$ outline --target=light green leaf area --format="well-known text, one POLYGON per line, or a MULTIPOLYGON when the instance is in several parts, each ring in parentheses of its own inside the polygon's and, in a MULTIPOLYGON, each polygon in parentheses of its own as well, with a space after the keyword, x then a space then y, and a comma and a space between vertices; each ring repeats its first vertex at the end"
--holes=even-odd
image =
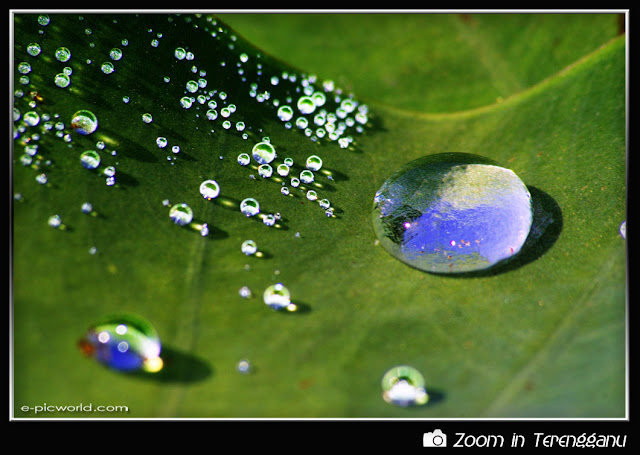
POLYGON ((40 26, 37 13, 14 15, 14 106, 21 115, 14 123, 12 186, 12 294, 14 417, 137 418, 327 418, 626 417, 626 241, 619 229, 626 216, 625 38, 616 15, 223 15, 216 19, 198 15, 49 13, 50 23, 40 26), (395 169, 419 157, 444 151, 483 155, 512 169, 529 188, 538 212, 537 237, 513 261, 486 272, 461 276, 432 275, 407 267, 378 246, 370 221, 374 193, 395 169), (129 374, 111 370, 79 352, 77 342, 93 322, 112 312, 130 312, 146 318, 157 329, 163 344, 164 369, 154 374, 129 374), (317 90, 329 79, 336 83, 325 108, 335 110, 334 94, 368 105, 367 123, 350 127, 348 145, 318 134, 309 114, 309 132, 277 119, 275 103, 295 105, 310 74, 317 90), (296 176, 310 154, 324 160, 314 183, 291 187, 289 177, 260 178, 255 161, 243 168, 235 159, 267 136, 281 159, 292 157, 296 176), (383 401, 381 381, 386 371, 397 365, 411 365, 423 374, 430 399, 425 405, 403 408, 383 401), (263 289, 279 281, 287 286, 299 311, 274 311, 262 302, 263 289), (259 200, 262 214, 282 214, 273 227, 239 212, 239 202, 248 196, 259 200), (97 132, 84 136, 73 129, 70 117, 80 109, 90 109, 98 119, 97 132), (187 202, 195 214, 192 226, 178 226, 168 218, 170 204, 187 202), (221 186, 220 197, 208 201, 198 193, 201 181, 214 178, 221 186), (102 160, 98 169, 85 169, 78 158, 84 150, 98 150, 102 160), (332 218, 305 194, 311 188, 335 208, 332 218), (262 257, 244 255, 239 248, 244 240, 255 239, 262 257), (72 71, 68 88, 56 87, 53 79, 68 66, 72 71), (92 407, 92 411, 33 410, 44 405, 92 407), (58 62, 54 51, 63 45, 72 52, 69 62, 58 62), (25 146, 39 145, 31 163, 24 164, 25 146), (210 100, 216 100, 218 119, 206 119, 210 100), (103 169, 115 166, 115 185, 108 185, 103 169), (249 375, 239 372, 236 366, 244 358, 253 366, 249 375), (187 81, 206 80, 196 93, 186 91, 187 81), (97 406, 126 406, 127 411, 96 412, 97 406), (25 112, 40 114, 38 125, 25 124, 25 112), (47 219, 58 213, 64 229, 50 227, 47 219), (193 53, 194 59, 174 57, 177 46, 193 53), (39 43, 42 52, 34 57, 27 52, 29 43, 39 43), (193 226, 205 223, 211 232, 205 237, 193 226), (231 103, 237 107, 226 119, 221 109, 231 103), (82 213, 83 202, 92 202, 94 214, 82 213), (189 109, 180 104, 184 95, 195 98, 189 109), (119 61, 108 55, 115 46, 123 52, 119 61), (244 285, 253 291, 250 299, 238 295, 244 285), (105 75, 101 67, 110 61, 116 71, 105 75), (21 61, 31 64, 27 74, 18 71, 21 61), (167 148, 157 146, 157 137, 167 138, 167 148), (49 178, 45 185, 35 179, 42 173, 49 178))

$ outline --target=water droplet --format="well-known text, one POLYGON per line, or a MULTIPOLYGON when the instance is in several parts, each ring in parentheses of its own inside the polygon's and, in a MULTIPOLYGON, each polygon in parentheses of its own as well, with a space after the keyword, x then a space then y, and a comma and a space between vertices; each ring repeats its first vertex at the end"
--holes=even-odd
POLYGON ((39 124, 40 120, 40 117, 38 113, 34 111, 29 111, 24 114, 23 119, 27 125, 31 126, 35 126, 39 124))
POLYGON ((72 117, 71 121, 71 125, 74 130, 83 135, 87 135, 92 133, 97 130, 98 125, 98 121, 95 115, 91 111, 87 110, 80 110, 75 113, 72 117))
POLYGON ((317 171, 321 169, 323 163, 321 158, 316 155, 312 155, 307 158, 306 165, 307 169, 308 169, 312 171, 317 171))
POLYGON ((27 47, 27 51, 30 55, 35 57, 39 55, 41 51, 41 46, 37 43, 30 43, 27 47))
POLYGON ((277 167, 277 172, 279 176, 285 177, 289 174, 290 168, 289 166, 283 163, 284 164, 279 164, 277 167))
POLYGON ((86 333, 78 342, 79 347, 84 354, 113 369, 126 372, 138 371, 155 372, 159 371, 163 365, 160 355, 161 349, 161 343, 157 331, 148 321, 138 316, 125 314, 106 317, 90 326, 86 333))
POLYGON ((273 175, 273 171, 272 167, 268 164, 261 164, 258 168, 258 172, 261 177, 264 178, 269 178, 273 175))
POLYGON ((56 214, 48 218, 48 224, 49 226, 54 228, 58 228, 62 226, 62 221, 60 216, 56 214))
POLYGON ((142 118, 143 122, 148 124, 151 123, 152 123, 153 119, 152 115, 149 113, 144 113, 142 116, 142 118))
POLYGON ((115 61, 117 61, 121 59, 123 54, 121 50, 118 48, 112 48, 110 52, 110 58, 115 61))
POLYGON ((55 76, 54 81, 55 85, 61 88, 65 88, 68 87, 71 81, 69 76, 67 74, 63 73, 59 73, 55 76))
POLYGON ((313 201, 317 200, 318 196, 317 197, 317 192, 313 190, 308 190, 306 196, 308 200, 313 201))
POLYGON ((619 228, 620 236, 621 234, 622 238, 626 239, 626 220, 622 222, 619 228))
POLYGON ((257 243, 253 240, 249 239, 244 241, 241 246, 241 251, 246 255, 252 255, 256 253, 257 251, 257 243))
POLYGON ((248 154, 246 153, 241 153, 240 155, 239 153, 237 160, 240 165, 245 166, 249 164, 250 162, 250 158, 248 154))
POLYGON ((279 107, 277 114, 279 119, 285 122, 290 120, 293 116, 293 110, 290 106, 286 105, 283 105, 279 107))
POLYGON ((252 297, 252 293, 251 289, 247 286, 242 286, 239 290, 239 295, 243 298, 248 299, 252 297))
POLYGON ((39 25, 44 26, 48 25, 50 21, 50 17, 49 16, 45 14, 40 14, 42 15, 39 15, 37 20, 39 25))
POLYGON ((307 169, 300 172, 300 180, 304 183, 308 184, 313 182, 315 177, 314 176, 313 172, 307 169))
POLYGON ((174 223, 183 226, 189 224, 193 218, 193 212, 191 208, 185 203, 179 203, 172 206, 169 212, 169 216, 174 223))
POLYGON ((31 70, 31 65, 27 62, 21 62, 18 66, 17 68, 20 73, 23 74, 28 74, 31 70))
POLYGON ((279 310, 287 308, 292 305, 290 297, 290 291, 282 283, 278 283, 270 286, 266 288, 263 295, 263 299, 266 305, 270 307, 275 310, 279 310))
POLYGON ((87 150, 81 154, 80 158, 83 166, 88 169, 94 169, 98 167, 100 163, 101 159, 99 153, 93 150, 87 150))
POLYGON ((261 164, 267 164, 271 162, 275 159, 276 155, 276 151, 273 145, 269 142, 263 141, 255 144, 252 150, 252 155, 255 161, 261 164))
POLYGON ((265 225, 270 227, 275 225, 276 221, 276 216, 272 214, 268 214, 263 217, 263 222, 265 225))
POLYGON ((248 217, 257 215, 260 211, 260 206, 257 200, 253 198, 246 198, 241 202, 240 207, 240 211, 248 217))
POLYGON ((525 185, 514 172, 501 166, 489 159, 474 155, 457 153, 445 153, 420 158, 400 168, 381 186, 374 198, 373 215, 374 230, 385 250, 400 261, 420 270, 437 273, 454 273, 482 270, 516 254, 525 242, 532 224, 531 196, 525 185))
POLYGON ((214 180, 207 180, 202 182, 199 189, 200 193, 204 198, 209 199, 215 199, 220 193, 220 187, 218 183, 214 180))
POLYGON ((175 58, 179 60, 183 60, 186 57, 187 53, 185 49, 180 47, 179 47, 175 49, 174 54, 175 58))
POLYGON ((429 398, 425 388, 425 381, 423 375, 416 369, 410 366, 403 365, 392 368, 386 372, 382 379, 382 397, 387 402, 398 406, 405 407, 426 404, 429 398))
POLYGON ((101 71, 105 74, 110 74, 114 72, 116 70, 115 69, 114 65, 110 62, 104 62, 101 66, 101 71))
POLYGON ((251 373, 253 369, 252 366, 248 360, 244 359, 238 362, 237 367, 237 371, 243 374, 247 374, 251 373))
POLYGON ((316 104, 315 104, 313 99, 309 96, 303 96, 298 99, 297 103, 297 107, 299 111, 303 114, 309 114, 313 112, 316 108, 316 104))

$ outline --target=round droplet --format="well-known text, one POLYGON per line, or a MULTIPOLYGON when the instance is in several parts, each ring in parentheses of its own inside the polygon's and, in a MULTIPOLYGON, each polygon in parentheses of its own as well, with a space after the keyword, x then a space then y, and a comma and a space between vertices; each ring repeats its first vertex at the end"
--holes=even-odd
POLYGON ((218 183, 214 180, 207 180, 202 182, 199 189, 200 193, 204 198, 209 200, 214 199, 220 194, 220 187, 218 183))
POLYGON ((309 96, 303 96, 298 99, 297 103, 297 107, 299 111, 303 114, 310 114, 316 109, 316 105, 313 99, 309 96))
POLYGON ((317 171, 321 168, 323 163, 321 158, 316 155, 312 155, 307 158, 306 165, 307 169, 311 170, 312 171, 317 171))
POLYGON ((294 114, 293 110, 290 106, 286 105, 284 105, 279 107, 277 114, 279 119, 286 122, 287 121, 291 120, 294 114))
POLYGON ((78 344, 82 352, 86 355, 94 358, 99 362, 118 371, 131 372, 135 371, 158 372, 162 367, 162 361, 160 357, 161 347, 160 339, 156 330, 148 321, 135 315, 124 314, 106 317, 90 326, 85 335, 79 340, 78 344))
POLYGON ((374 230, 384 249, 402 262, 422 271, 437 273, 454 273, 475 271, 485 269, 518 253, 527 238, 532 222, 531 197, 526 186, 513 171, 500 166, 496 162, 476 155, 457 153, 445 153, 420 158, 400 168, 384 183, 375 195, 372 214, 374 230))
POLYGON ((69 49, 65 47, 59 47, 55 52, 55 56, 58 61, 63 62, 67 62, 71 57, 71 53, 69 49))
POLYGON ((267 164, 271 162, 275 159, 276 155, 276 151, 272 144, 268 142, 265 141, 255 144, 252 150, 252 155, 255 161, 261 164, 267 164))
POLYGON ((304 170, 300 172, 300 181, 301 181, 308 184, 313 182, 314 180, 314 176, 313 172, 307 169, 304 170))
POLYGON ((258 201, 253 198, 246 198, 241 202, 240 207, 240 211, 248 217, 257 215, 260 211, 260 207, 258 201))
POLYGON ((55 85, 61 88, 65 88, 69 85, 71 81, 69 76, 67 74, 63 73, 59 73, 55 76, 54 81, 55 85))
POLYGON ((290 168, 289 166, 283 163, 277 166, 277 172, 279 176, 285 177, 289 174, 290 168))
POLYGON ((257 243, 253 240, 249 239, 244 241, 241 246, 241 251, 246 255, 252 255, 256 253, 257 251, 257 243))
POLYGON ((183 60, 186 57, 187 53, 185 49, 180 47, 179 47, 175 49, 174 54, 175 58, 179 60, 183 60))
POLYGON ((101 66, 101 71, 105 74, 110 74, 114 72, 116 70, 115 69, 114 65, 110 62, 104 62, 101 66))
POLYGON ((249 164, 250 162, 250 158, 248 154, 246 153, 241 153, 240 155, 239 153, 237 160, 240 165, 245 166, 249 164))
POLYGON ((93 150, 89 150, 82 153, 80 157, 82 166, 88 169, 93 169, 97 168, 100 164, 101 160, 100 156, 98 152, 93 150))
POLYGON ((185 203, 180 203, 172 206, 170 210, 169 215, 172 221, 176 224, 182 226, 188 224, 192 221, 193 217, 193 212, 191 208, 185 203))
POLYGON ((264 178, 268 178, 272 176, 273 172, 273 168, 268 164, 261 164, 258 168, 258 172, 261 177, 264 178))
POLYGON ((121 59, 123 54, 121 50, 118 48, 112 48, 110 52, 110 58, 115 61, 117 61, 121 59))
POLYGON ((382 379, 382 397, 387 402, 398 406, 405 407, 426 404, 429 398, 425 388, 425 381, 423 375, 416 369, 410 366, 403 365, 392 368, 386 372, 382 379))
POLYGON ((86 110, 77 111, 72 117, 71 124, 74 130, 83 135, 87 135, 92 133, 97 130, 98 125, 98 121, 95 115, 92 111, 86 110))
POLYGON ((252 371, 252 366, 248 360, 244 359, 239 361, 236 367, 238 372, 242 373, 243 374, 250 374, 252 371))
POLYGON ((41 46, 37 43, 30 43, 27 47, 27 51, 30 55, 35 57, 39 55, 41 51, 41 46))
POLYGON ((266 288, 264 292, 263 297, 265 304, 275 310, 280 310, 286 308, 291 305, 290 292, 282 283, 278 283, 270 286, 266 288))

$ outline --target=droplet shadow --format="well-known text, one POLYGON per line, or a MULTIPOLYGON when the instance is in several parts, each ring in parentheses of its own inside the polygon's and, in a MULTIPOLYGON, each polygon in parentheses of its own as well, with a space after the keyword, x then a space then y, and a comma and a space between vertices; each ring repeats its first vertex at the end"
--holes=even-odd
POLYGON ((163 383, 192 383, 204 380, 213 374, 213 370, 210 365, 200 358, 192 354, 178 350, 169 346, 163 346, 161 357, 163 361, 163 368, 159 371, 155 373, 137 372, 130 373, 131 376, 147 380, 163 383))
POLYGON ((508 272, 524 266, 540 258, 554 245, 560 235, 563 228, 563 221, 562 212, 558 204, 549 194, 535 187, 527 186, 532 198, 533 220, 529 235, 520 251, 515 255, 485 270, 450 274, 437 274, 450 277, 463 278, 490 277, 508 272))

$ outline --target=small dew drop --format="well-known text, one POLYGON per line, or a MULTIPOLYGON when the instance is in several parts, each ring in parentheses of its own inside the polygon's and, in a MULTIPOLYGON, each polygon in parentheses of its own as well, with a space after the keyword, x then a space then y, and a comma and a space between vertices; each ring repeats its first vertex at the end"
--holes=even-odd
POLYGON ((260 211, 260 206, 258 202, 255 198, 246 198, 241 202, 240 206, 240 210, 245 216, 249 217, 257 215, 260 211))
POLYGON ((193 218, 193 212, 191 208, 185 203, 180 203, 172 206, 169 212, 169 216, 172 221, 176 224, 182 226, 189 224, 193 218))
POLYGON ((425 386, 425 381, 423 375, 416 369, 410 366, 403 365, 392 368, 385 373, 382 379, 382 398, 388 403, 402 407, 407 407, 426 404, 429 399, 425 386))
POLYGON ((257 251, 257 244, 254 240, 248 239, 243 242, 241 246, 241 251, 246 255, 252 255, 256 253, 257 251))
POLYGON ((217 181, 209 179, 202 182, 199 189, 200 193, 204 198, 209 200, 214 199, 218 197, 220 193, 220 187, 217 181))
POLYGON ((292 305, 290 295, 290 291, 281 283, 277 283, 266 288, 263 295, 263 299, 265 304, 275 310, 280 310, 285 309, 292 305))

